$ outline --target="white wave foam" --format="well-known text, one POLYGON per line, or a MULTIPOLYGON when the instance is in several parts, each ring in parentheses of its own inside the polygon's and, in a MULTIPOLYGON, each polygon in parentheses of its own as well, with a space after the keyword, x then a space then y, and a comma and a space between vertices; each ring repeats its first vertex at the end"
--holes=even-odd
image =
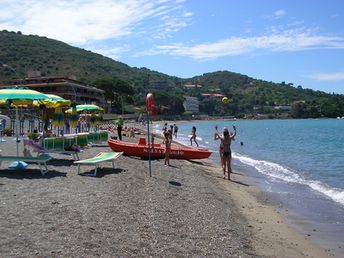
POLYGON ((317 181, 311 181, 310 180, 309 185, 311 188, 328 196, 335 201, 344 205, 344 191, 341 189, 329 187, 329 186, 324 184, 317 181))
POLYGON ((316 191, 317 191, 323 194, 334 201, 344 205, 344 193, 343 189, 334 188, 318 181, 305 179, 291 169, 285 166, 275 163, 263 160, 256 160, 246 156, 235 153, 233 153, 233 158, 237 159, 242 163, 255 168, 259 172, 270 177, 281 180, 291 183, 296 183, 304 185, 309 187, 316 191))
POLYGON ((236 158, 241 162, 245 164, 253 167, 259 172, 266 175, 277 179, 281 179, 288 182, 296 183, 300 183, 301 179, 300 176, 289 169, 278 164, 271 162, 263 160, 256 160, 249 157, 245 156, 235 153, 233 153, 233 158, 236 158))

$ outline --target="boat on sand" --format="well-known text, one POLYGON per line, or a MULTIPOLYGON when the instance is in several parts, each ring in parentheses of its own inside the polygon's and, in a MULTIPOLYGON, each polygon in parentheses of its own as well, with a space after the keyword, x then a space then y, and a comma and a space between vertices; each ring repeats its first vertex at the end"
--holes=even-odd
MULTIPOLYGON (((113 151, 119 152, 123 152, 124 155, 131 156, 135 156, 143 158, 148 158, 148 145, 146 142, 145 138, 139 138, 139 142, 137 143, 128 142, 111 139, 108 140, 108 144, 113 151)), ((212 152, 205 148, 196 148, 185 146, 178 146, 172 145, 171 148, 170 158, 175 159, 205 159, 209 157, 212 152)), ((150 150, 151 158, 165 158, 165 146, 158 144, 152 144, 150 150)))

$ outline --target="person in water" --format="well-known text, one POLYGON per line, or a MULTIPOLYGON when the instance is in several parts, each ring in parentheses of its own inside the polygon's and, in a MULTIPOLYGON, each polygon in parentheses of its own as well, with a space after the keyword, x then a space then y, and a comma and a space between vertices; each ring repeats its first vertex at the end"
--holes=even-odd
POLYGON ((196 140, 196 127, 194 126, 193 125, 192 129, 190 141, 191 147, 192 145, 192 140, 196 143, 197 147, 199 146, 197 141, 196 140))
POLYGON ((235 139, 234 138, 236 135, 236 128, 234 124, 233 126, 234 132, 229 133, 228 129, 224 126, 222 135, 220 135, 217 129, 216 125, 215 128, 214 140, 216 140, 220 139, 221 141, 220 148, 219 152, 220 152, 222 171, 223 175, 224 180, 226 176, 226 169, 227 167, 228 179, 229 181, 230 179, 230 173, 232 172, 231 165, 231 141, 235 139))

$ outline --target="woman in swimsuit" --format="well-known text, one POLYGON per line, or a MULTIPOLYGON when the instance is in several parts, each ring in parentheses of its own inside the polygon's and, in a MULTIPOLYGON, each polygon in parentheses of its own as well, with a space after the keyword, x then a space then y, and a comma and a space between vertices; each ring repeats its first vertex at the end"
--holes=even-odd
POLYGON ((221 141, 220 148, 219 152, 220 152, 222 171, 223 171, 223 178, 225 179, 226 172, 226 168, 227 168, 228 178, 229 181, 230 179, 230 173, 232 172, 231 165, 231 142, 234 138, 236 135, 236 128, 234 124, 233 126, 234 132, 229 133, 227 128, 225 127, 224 127, 222 136, 221 136, 217 130, 217 126, 215 126, 215 129, 214 140, 216 140, 220 139, 221 141))
POLYGON ((191 147, 192 145, 192 140, 196 143, 197 147, 199 147, 198 142, 196 140, 196 128, 194 125, 192 128, 190 141, 191 147))
POLYGON ((168 132, 167 132, 164 134, 165 138, 165 166, 170 166, 170 157, 171 149, 172 137, 170 133, 168 132))

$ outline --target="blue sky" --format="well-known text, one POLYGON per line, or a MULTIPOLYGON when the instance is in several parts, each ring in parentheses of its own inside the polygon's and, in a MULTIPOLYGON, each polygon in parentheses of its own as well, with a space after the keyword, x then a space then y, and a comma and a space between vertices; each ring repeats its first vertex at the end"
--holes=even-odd
POLYGON ((270 81, 292 83, 296 86, 300 85, 305 88, 344 94, 344 0, 300 0, 296 1, 268 0, 158 0, 154 1, 140 0, 45 0, 39 1, 25 0, 0 0, 0 30, 4 29, 47 37, 63 41, 72 45, 96 52, 135 67, 144 67, 171 75, 186 78, 214 71, 226 70, 247 75, 254 78, 270 81))

